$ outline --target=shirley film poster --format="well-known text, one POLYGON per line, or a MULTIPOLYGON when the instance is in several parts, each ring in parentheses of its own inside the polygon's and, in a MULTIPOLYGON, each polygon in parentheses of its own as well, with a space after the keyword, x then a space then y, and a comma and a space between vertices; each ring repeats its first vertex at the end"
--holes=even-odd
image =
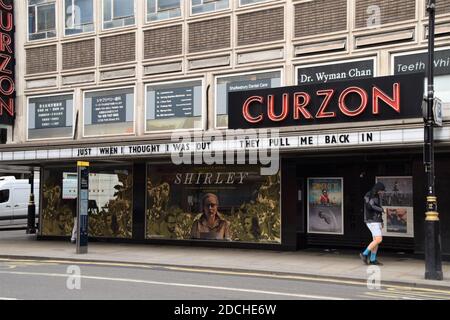
POLYGON ((385 176, 381 177, 376 177, 376 182, 382 182, 386 188, 385 192, 381 199, 381 204, 386 210, 383 215, 383 219, 385 227, 383 230, 383 235, 387 236, 410 237, 414 237, 413 210, 413 193, 412 176, 385 176))
POLYGON ((147 169, 147 194, 146 239, 172 239, 215 240, 260 243, 281 243, 280 187, 280 173, 270 176, 260 176, 260 166, 254 165, 218 166, 205 166, 185 167, 168 164, 150 164, 147 169))
POLYGON ((342 235, 344 233, 343 220, 343 178, 308 178, 308 232, 311 233, 336 234, 342 235))

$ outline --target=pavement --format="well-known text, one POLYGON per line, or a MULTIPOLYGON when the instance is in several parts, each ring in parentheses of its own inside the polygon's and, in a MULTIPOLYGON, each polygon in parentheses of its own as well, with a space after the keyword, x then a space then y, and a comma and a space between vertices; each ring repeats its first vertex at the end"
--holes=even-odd
MULTIPOLYGON (((76 246, 65 241, 37 241, 35 235, 26 235, 24 230, 19 231, 0 231, 0 258, 50 260, 64 260, 169 266, 248 272, 284 275, 306 276, 312 278, 324 278, 363 281, 367 281, 369 269, 360 260, 356 251, 340 250, 306 250, 293 252, 243 249, 192 247, 169 245, 139 244, 125 244, 94 242, 89 244, 88 253, 80 255, 76 254, 76 246)), ((450 289, 450 262, 443 262, 444 281, 424 280, 424 261, 399 254, 395 255, 383 255, 382 250, 378 259, 384 263, 380 268, 381 283, 406 285, 414 287, 428 287, 450 289)))

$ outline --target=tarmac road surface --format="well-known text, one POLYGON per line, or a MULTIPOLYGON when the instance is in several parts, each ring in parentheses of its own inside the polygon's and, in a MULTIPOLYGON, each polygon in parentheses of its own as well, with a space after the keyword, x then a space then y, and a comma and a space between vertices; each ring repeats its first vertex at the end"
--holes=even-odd
POLYGON ((353 299, 402 300, 450 300, 450 290, 388 285, 383 285, 379 288, 371 288, 364 282, 300 276, 287 276, 262 273, 239 272, 209 269, 201 269, 181 267, 166 267, 120 263, 73 262, 60 260, 34 260, 0 259, 0 299, 53 300, 95 299, 106 300, 124 299, 143 300, 238 300, 242 299, 273 300, 330 300, 353 299))

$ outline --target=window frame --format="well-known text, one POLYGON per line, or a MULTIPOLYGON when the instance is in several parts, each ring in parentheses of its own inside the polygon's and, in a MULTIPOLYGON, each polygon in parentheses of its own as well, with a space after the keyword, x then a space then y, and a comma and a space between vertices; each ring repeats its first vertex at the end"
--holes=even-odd
POLYGON ((0 189, 0 193, 5 192, 6 190, 7 194, 7 200, 5 201, 1 201, 1 197, 0 200, 0 204, 6 204, 10 202, 11 198, 11 194, 10 189, 2 189, 1 191, 0 189))
MULTIPOLYGON (((193 9, 192 0, 189 0, 190 12, 190 16, 198 16, 206 14, 212 14, 229 10, 231 9, 231 1, 233 0, 228 0, 228 6, 229 7, 218 10, 204 12, 198 13, 193 14, 193 9)), ((206 0, 208 2, 216 2, 221 0, 206 0)), ((205 0, 202 0, 202 5, 206 4, 204 2, 205 0)))
POLYGON ((136 128, 137 123, 136 118, 137 114, 136 109, 137 104, 136 89, 136 85, 127 85, 129 86, 118 87, 108 88, 110 87, 104 88, 99 88, 92 90, 86 89, 88 90, 83 90, 82 107, 82 120, 81 122, 82 126, 82 138, 91 138, 106 137, 129 136, 135 136, 137 131, 136 128), (133 133, 116 133, 110 134, 88 135, 85 134, 85 105, 86 93, 98 92, 107 91, 114 91, 119 90, 130 89, 131 87, 133 90, 133 133))
MULTIPOLYGON (((394 67, 395 57, 411 55, 425 53, 427 52, 427 48, 421 48, 423 49, 407 50, 404 49, 400 51, 393 50, 389 51, 390 59, 390 67, 389 69, 390 75, 394 75, 395 72, 394 67)), ((446 45, 447 46, 440 46, 435 48, 434 52, 450 50, 450 46, 446 45)), ((439 75, 434 76, 438 78, 439 75)))
POLYGON ((255 3, 242 4, 241 1, 243 0, 239 0, 239 7, 246 7, 254 5, 258 5, 260 4, 270 2, 275 0, 261 0, 255 3))
MULTIPOLYGON (((58 38, 58 25, 59 21, 58 17, 59 13, 58 11, 57 0, 53 0, 53 1, 48 3, 38 4, 29 5, 29 4, 28 0, 27 1, 26 9, 27 23, 27 41, 30 42, 45 41, 52 40, 58 38), (31 35, 38 34, 37 29, 38 20, 37 16, 37 7, 44 6, 48 6, 53 4, 54 8, 55 28, 54 27, 55 36, 53 37, 47 37, 40 39, 31 39, 30 37, 31 35), (35 33, 30 33, 30 26, 29 11, 30 7, 34 7, 35 21, 35 33)), ((45 31, 45 34, 46 33, 52 30, 47 30, 49 31, 45 31)))
MULTIPOLYGON (((179 6, 180 12, 180 16, 163 19, 153 20, 153 21, 148 19, 149 12, 148 7, 148 0, 145 0, 145 22, 146 24, 151 23, 156 23, 168 21, 177 19, 181 19, 183 16, 184 9, 184 5, 185 1, 184 0, 180 0, 180 8, 179 6)), ((158 2, 162 0, 154 0, 158 2)), ((159 11, 155 12, 158 13, 159 11)), ((166 10, 164 11, 169 11, 167 10, 166 10)))
POLYGON ((245 71, 238 73, 233 73, 215 74, 214 77, 214 129, 223 129, 227 130, 229 129, 228 125, 227 127, 222 126, 220 127, 217 126, 217 117, 218 115, 217 110, 217 106, 218 92, 217 94, 218 86, 218 79, 221 78, 235 77, 249 75, 267 73, 276 72, 280 72, 280 87, 284 86, 285 81, 284 76, 284 68, 282 65, 281 67, 262 70, 261 69, 254 71, 245 71))
POLYGON ((74 91, 69 92, 50 94, 31 95, 26 97, 27 101, 26 108, 26 141, 35 141, 42 140, 46 141, 57 140, 62 140, 73 139, 73 138, 75 131, 76 109, 77 111, 76 104, 76 96, 74 91), (72 133, 70 137, 60 137, 44 138, 30 139, 29 136, 29 109, 30 99, 32 99, 46 97, 66 96, 67 95, 72 95, 73 108, 72 113, 73 124, 72 125, 72 133))
MULTIPOLYGON (((105 8, 104 4, 105 0, 101 0, 101 30, 104 31, 114 30, 122 28, 127 28, 136 27, 137 23, 137 15, 136 13, 137 9, 136 0, 130 0, 133 1, 134 12, 133 15, 134 19, 134 23, 129 25, 120 26, 108 28, 105 28, 105 24, 104 13, 105 8)), ((114 9, 114 0, 111 0, 111 17, 115 16, 114 15, 113 13, 114 9)), ((117 19, 107 20, 106 22, 113 21, 117 19)), ((124 19, 127 17, 122 17, 116 20, 122 19, 124 19)))
MULTIPOLYGON (((91 23, 93 27, 92 31, 81 32, 72 34, 67 34, 66 31, 67 30, 66 23, 67 19, 66 18, 67 11, 66 13, 65 5, 67 1, 71 1, 73 6, 75 0, 64 0, 64 9, 63 13, 64 17, 64 36, 67 37, 71 37, 89 34, 92 34, 96 32, 96 11, 95 0, 91 0, 92 2, 92 13, 93 19, 91 23)), ((85 24, 80 24, 80 26, 87 25, 85 24)), ((75 28, 75 23, 74 26, 75 28)))
MULTIPOLYGON (((390 65, 389 70, 389 75, 395 75, 395 67, 394 63, 396 57, 403 56, 418 54, 425 53, 427 52, 427 48, 421 48, 423 49, 409 50, 409 51, 404 49, 400 51, 393 50, 389 52, 390 57, 389 61, 390 65)), ((450 51, 450 46, 447 45, 445 46, 436 47, 434 50, 435 53, 441 51, 450 51)), ((443 122, 448 121, 448 115, 445 115, 446 109, 445 104, 450 103, 443 101, 442 111, 443 113, 443 122)), ((450 73, 446 75, 434 75, 435 86, 436 88, 436 80, 441 76, 450 76, 450 73)), ((435 88, 434 92, 435 97, 439 98, 435 88)), ((425 77, 424 82, 424 86, 427 81, 427 77, 425 77)), ((426 95, 426 87, 424 92, 426 95)))
POLYGON ((206 112, 207 105, 206 96, 203 91, 206 82, 204 77, 199 77, 195 78, 190 78, 178 80, 170 81, 149 82, 145 83, 144 88, 145 95, 144 97, 145 101, 144 106, 144 134, 153 134, 175 132, 190 132, 203 131, 206 126, 205 126, 207 119, 205 116, 206 112), (194 82, 197 81, 201 81, 202 95, 201 99, 202 103, 201 110, 201 122, 202 124, 201 128, 174 129, 160 130, 154 130, 148 131, 147 128, 147 114, 148 88, 150 86, 157 86, 178 83, 183 83, 194 82))

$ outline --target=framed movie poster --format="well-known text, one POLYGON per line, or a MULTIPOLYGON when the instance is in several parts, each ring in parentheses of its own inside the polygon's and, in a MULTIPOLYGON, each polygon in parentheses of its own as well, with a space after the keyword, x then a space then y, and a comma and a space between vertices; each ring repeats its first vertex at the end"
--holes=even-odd
POLYGON ((383 214, 384 227, 383 231, 383 235, 387 236, 408 237, 414 237, 413 193, 412 176, 384 176, 380 177, 376 177, 376 182, 382 182, 386 188, 385 192, 381 199, 381 206, 387 210, 383 214))
POLYGON ((344 235, 343 207, 343 178, 308 178, 307 203, 308 233, 333 234, 344 235))

